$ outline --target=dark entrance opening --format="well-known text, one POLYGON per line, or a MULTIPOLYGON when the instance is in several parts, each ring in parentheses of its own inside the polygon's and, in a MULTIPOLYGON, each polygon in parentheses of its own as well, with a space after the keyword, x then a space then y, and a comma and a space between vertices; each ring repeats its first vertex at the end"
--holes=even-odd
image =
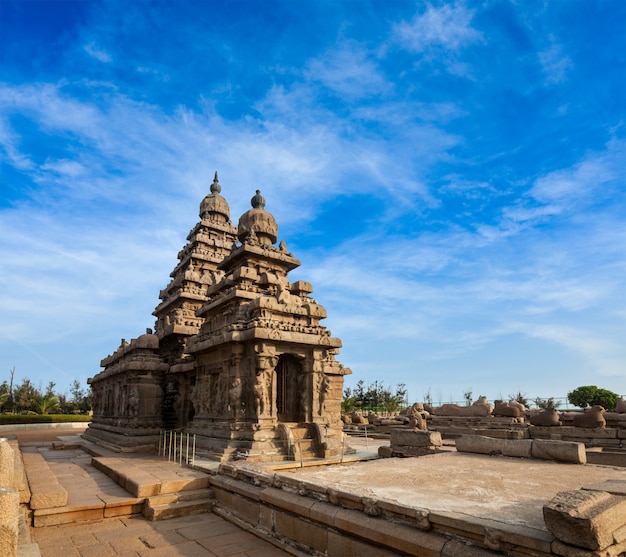
POLYGON ((278 420, 285 422, 298 422, 303 419, 300 401, 302 397, 299 391, 299 379, 301 375, 301 365, 299 360, 294 356, 290 354, 284 354, 279 357, 278 363, 275 370, 277 383, 276 396, 276 405, 278 420))

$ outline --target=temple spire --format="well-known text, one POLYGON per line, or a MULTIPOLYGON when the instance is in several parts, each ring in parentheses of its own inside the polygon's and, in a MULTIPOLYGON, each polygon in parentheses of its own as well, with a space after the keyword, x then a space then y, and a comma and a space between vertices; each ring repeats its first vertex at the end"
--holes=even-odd
POLYGON ((218 181, 218 173, 219 172, 215 171, 214 180, 210 188, 211 193, 215 194, 216 193, 220 194, 221 190, 221 187, 218 181))

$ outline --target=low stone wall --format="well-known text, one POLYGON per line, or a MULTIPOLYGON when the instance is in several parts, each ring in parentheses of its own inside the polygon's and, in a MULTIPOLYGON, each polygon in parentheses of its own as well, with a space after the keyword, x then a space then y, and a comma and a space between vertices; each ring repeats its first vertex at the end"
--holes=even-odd
POLYGON ((579 464, 583 464, 587 462, 585 447, 582 443, 553 440, 536 439, 520 440, 506 440, 474 435, 465 435, 457 438, 455 442, 457 451, 482 454, 493 456, 505 456, 525 458, 534 458, 579 464))
POLYGON ((427 421, 428 429, 434 431, 440 432, 443 439, 453 439, 461 435, 481 435, 504 439, 526 439, 530 437, 528 430, 528 426, 523 417, 506 417, 484 416, 480 417, 452 416, 438 416, 434 415, 428 417, 427 421))
POLYGON ((217 502, 214 511, 256 533, 279 540, 308 555, 331 557, 366 556, 371 557, 392 557, 396 555, 424 555, 444 557, 486 557, 492 555, 590 557, 621 556, 626 549, 626 480, 611 480, 594 487, 560 493, 543 506, 546 531, 474 517, 467 514, 407 507, 390 501, 361 496, 333 487, 325 487, 287 474, 275 473, 250 463, 220 465, 219 474, 210 478, 217 502))
MULTIPOLYGON (((580 442, 590 447, 624 448, 626 445, 626 427, 587 428, 570 426, 550 427, 543 427, 530 425, 528 429, 530 437, 534 439, 545 439, 580 442)), ((626 422, 619 422, 624 424, 626 426, 626 422)))
POLYGON ((566 420, 561 426, 548 427, 531 425, 523 417, 513 418, 488 416, 484 417, 428 416, 428 430, 440 432, 443 439, 455 439, 462 435, 478 435, 500 439, 518 440, 523 439, 546 439, 582 443, 587 447, 598 447, 612 449, 626 449, 626 414, 605 413, 607 427, 601 428, 575 427, 566 420))
MULTIPOLYGON (((497 554, 481 543, 486 535, 484 527, 478 535, 476 523, 464 527, 458 517, 442 513, 430 513, 383 501, 357 496, 349 492, 319 486, 313 483, 259 469, 242 468, 231 464, 222 464, 218 475, 210 478, 217 502, 214 511, 261 535, 278 539, 308 555, 334 557, 360 556, 377 557, 390 557, 404 555, 415 555, 484 557, 497 554), (456 526, 455 534, 464 530, 476 539, 476 545, 445 534, 452 523, 456 526)), ((549 551, 549 542, 542 546, 549 551)), ((536 555, 550 555, 545 552, 536 555)))

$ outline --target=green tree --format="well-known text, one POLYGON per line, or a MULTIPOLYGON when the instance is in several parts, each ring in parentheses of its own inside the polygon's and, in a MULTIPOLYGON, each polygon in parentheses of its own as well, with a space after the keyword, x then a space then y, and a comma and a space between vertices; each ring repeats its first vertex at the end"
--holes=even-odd
POLYGON ((54 387, 57 385, 55 384, 57 383, 50 381, 47 386, 45 392, 45 396, 54 396, 54 387))
POLYGON ((544 409, 557 408, 561 406, 561 401, 555 401, 553 397, 544 400, 544 399, 538 397, 534 399, 534 403, 537 408, 544 409))
POLYGON ((517 394, 512 395, 508 395, 510 400, 514 400, 521 404, 522 404, 526 407, 528 407, 529 403, 526 393, 522 393, 521 390, 518 390, 517 394))
POLYGON ((9 393, 7 392, 2 392, 4 393, 0 394, 0 410, 4 404, 9 400, 9 393))
POLYGON ((30 380, 26 378, 21 384, 14 388, 13 392, 14 406, 16 412, 22 412, 37 411, 36 401, 41 395, 38 389, 34 386, 30 380))
POLYGON ((345 388, 343 394, 343 399, 341 404, 341 408, 342 412, 348 414, 354 411, 356 404, 356 400, 354 396, 352 396, 352 392, 351 388, 345 388))
POLYGON ((60 404, 59 400, 56 396, 52 395, 45 395, 38 397, 35 401, 36 408, 39 414, 48 414, 57 412, 60 408, 60 404))
POLYGON ((473 393, 471 389, 469 389, 465 391, 464 394, 465 405, 468 407, 472 405, 472 397, 473 393))
POLYGON ((568 393, 567 397, 569 402, 574 405, 583 408, 587 406, 600 405, 604 407, 608 411, 614 411, 616 406, 617 399, 619 395, 609 390, 603 388, 599 388, 594 385, 589 386, 581 386, 568 393))
POLYGON ((375 381, 366 387, 361 379, 352 390, 349 388, 344 389, 344 395, 342 403, 342 408, 345 413, 359 408, 370 409, 384 408, 390 412, 396 412, 406 401, 407 392, 406 385, 402 383, 392 387, 385 386, 382 382, 375 381), (345 409, 350 407, 352 410, 345 409))

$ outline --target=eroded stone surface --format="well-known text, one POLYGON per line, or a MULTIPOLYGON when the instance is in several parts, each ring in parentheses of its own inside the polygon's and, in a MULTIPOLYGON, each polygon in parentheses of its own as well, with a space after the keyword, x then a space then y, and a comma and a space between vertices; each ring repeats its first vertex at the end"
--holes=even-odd
POLYGON ((559 541, 578 547, 594 550, 602 550, 623 539, 616 540, 615 535, 622 539, 623 530, 626 525, 626 498, 599 491, 578 490, 559 492, 543 509, 545 524, 550 531, 559 541))

